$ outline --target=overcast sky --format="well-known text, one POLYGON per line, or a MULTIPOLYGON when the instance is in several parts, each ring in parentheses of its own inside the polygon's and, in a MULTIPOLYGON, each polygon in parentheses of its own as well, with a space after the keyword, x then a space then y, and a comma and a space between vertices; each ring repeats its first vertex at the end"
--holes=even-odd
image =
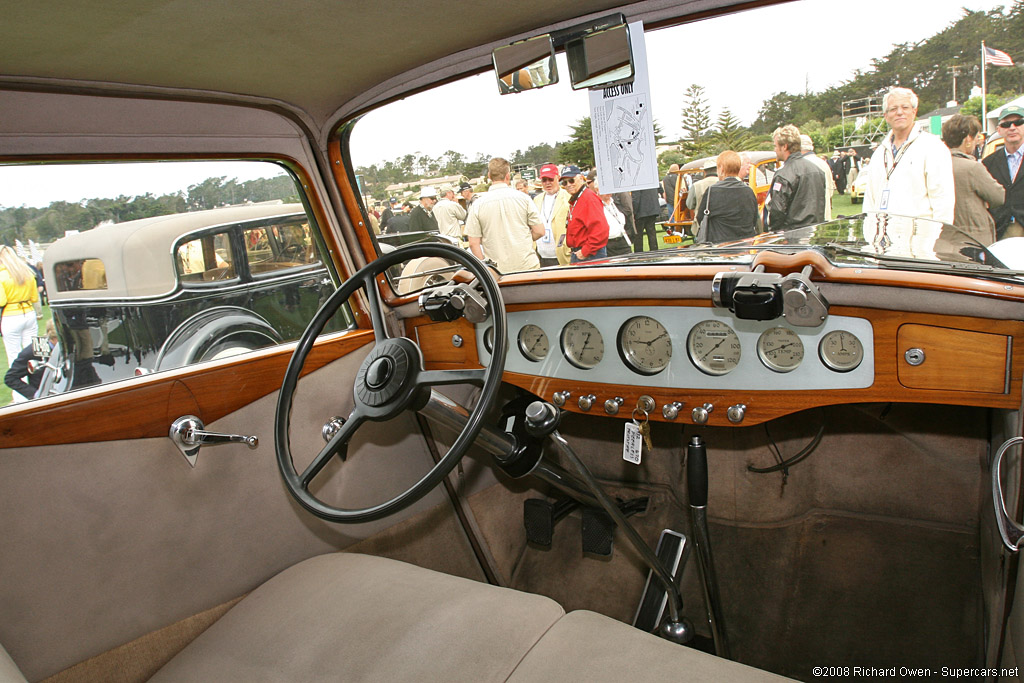
MULTIPOLYGON (((964 7, 986 11, 1009 2, 990 0, 857 0, 802 0, 646 33, 653 115, 667 139, 679 138, 685 89, 693 82, 704 87, 714 120, 725 106, 746 126, 755 120, 764 101, 778 92, 818 92, 852 78, 856 69, 869 70, 872 59, 886 56, 894 44, 918 42, 934 35, 961 17, 964 7)), ((407 99, 366 115, 353 132, 352 153, 356 166, 378 163, 417 151, 436 157, 451 149, 473 156, 479 152, 496 155, 566 139, 573 123, 589 114, 586 94, 572 91, 566 81, 542 90, 500 97, 491 74, 482 75, 407 99)), ((559 72, 565 74, 563 55, 559 54, 559 72)))
MULTIPOLYGON (((868 70, 872 58, 884 57, 894 44, 925 40, 959 18, 965 5, 975 10, 988 10, 1005 3, 988 0, 851 0, 802 0, 649 33, 646 37, 654 117, 669 140, 679 137, 685 89, 692 83, 703 85, 714 117, 726 106, 746 125, 755 119, 763 101, 778 92, 820 91, 850 78, 856 69, 868 70)), ((472 157, 478 153, 511 155, 515 150, 566 139, 572 124, 589 113, 586 92, 573 92, 566 81, 542 90, 499 98, 492 75, 484 74, 389 105, 366 116, 355 128, 352 145, 354 165, 380 163, 412 152, 439 156, 450 148, 472 157)), ((54 200, 76 201, 88 198, 173 193, 210 176, 225 175, 243 180, 279 174, 277 167, 266 164, 219 166, 167 163, 139 165, 108 165, 89 169, 47 166, 0 168, 0 207, 45 206, 54 200)), ((564 62, 559 54, 560 70, 565 73, 564 62)))

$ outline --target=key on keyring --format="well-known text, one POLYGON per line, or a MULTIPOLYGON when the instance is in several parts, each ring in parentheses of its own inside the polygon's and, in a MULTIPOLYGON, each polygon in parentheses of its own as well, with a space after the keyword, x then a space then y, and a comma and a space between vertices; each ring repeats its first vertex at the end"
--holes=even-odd
POLYGON ((643 423, 640 426, 641 435, 649 453, 653 453, 653 447, 650 434, 651 430, 649 421, 645 419, 643 423))

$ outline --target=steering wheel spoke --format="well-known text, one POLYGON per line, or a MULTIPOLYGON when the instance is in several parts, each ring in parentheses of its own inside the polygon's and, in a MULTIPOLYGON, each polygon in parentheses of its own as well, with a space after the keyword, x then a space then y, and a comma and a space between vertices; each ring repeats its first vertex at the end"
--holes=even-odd
POLYGON ((487 369, 455 369, 453 370, 434 370, 421 372, 418 377, 418 384, 428 386, 459 384, 471 384, 479 386, 483 385, 487 375, 487 369))
POLYGON ((380 300, 379 292, 376 281, 376 273, 368 272, 361 279, 362 286, 367 298, 370 311, 371 320, 376 342, 379 343, 389 338, 384 321, 382 304, 380 300))
POLYGON ((300 476, 301 486, 306 490, 311 482, 336 454, 344 461, 347 453, 348 444, 355 431, 367 418, 356 408, 349 416, 339 430, 330 439, 300 476))

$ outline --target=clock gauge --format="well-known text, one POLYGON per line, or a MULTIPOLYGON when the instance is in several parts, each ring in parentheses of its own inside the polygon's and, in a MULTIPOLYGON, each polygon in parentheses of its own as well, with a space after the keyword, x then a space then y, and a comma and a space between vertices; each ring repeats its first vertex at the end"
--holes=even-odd
POLYGON ((648 316, 637 316, 626 321, 619 333, 619 349, 621 357, 628 367, 636 372, 646 375, 656 374, 667 368, 672 356, 672 345, 668 331, 660 322, 648 316))

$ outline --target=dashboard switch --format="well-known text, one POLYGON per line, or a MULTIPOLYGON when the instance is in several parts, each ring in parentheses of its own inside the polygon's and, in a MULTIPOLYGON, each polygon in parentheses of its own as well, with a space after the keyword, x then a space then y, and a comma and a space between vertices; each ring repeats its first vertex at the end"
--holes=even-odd
POLYGON ((607 414, 612 415, 618 414, 620 408, 624 402, 624 398, 620 397, 616 397, 611 399, 606 400, 604 404, 604 409, 607 414))
POLYGON ((674 420, 678 417, 679 411, 683 408, 683 403, 677 402, 674 402, 663 405, 662 410, 662 414, 665 419, 674 420))
POLYGON ((596 396, 592 394, 581 396, 578 400, 578 405, 581 410, 588 411, 590 410, 596 400, 596 396))
POLYGON ((552 399, 553 403, 557 406, 561 407, 565 405, 566 401, 571 397, 571 392, 567 391, 558 391, 553 393, 552 399))
POLYGON ((742 422, 745 416, 746 406, 743 404, 737 404, 729 407, 727 410, 727 418, 731 423, 738 424, 742 422))
POLYGON ((711 412, 713 411, 713 405, 709 403, 706 403, 701 406, 695 407, 692 411, 692 419, 695 424, 703 425, 707 423, 711 412))

